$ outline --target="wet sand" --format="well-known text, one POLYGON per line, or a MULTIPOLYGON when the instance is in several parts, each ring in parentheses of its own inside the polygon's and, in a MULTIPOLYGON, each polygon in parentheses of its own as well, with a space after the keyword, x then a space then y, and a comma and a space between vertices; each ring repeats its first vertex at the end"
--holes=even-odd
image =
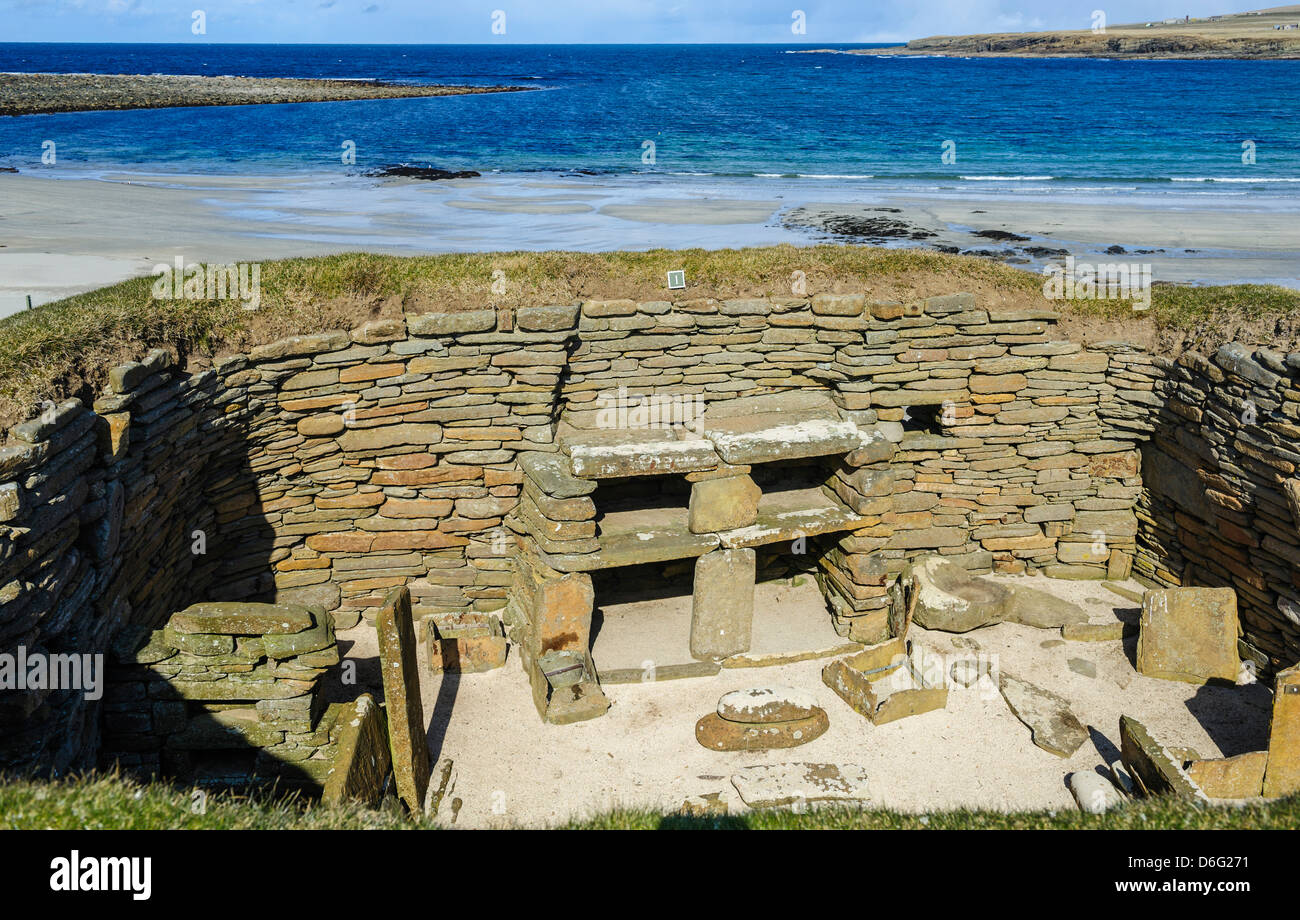
POLYGON ((0 174, 0 316, 22 309, 29 294, 36 305, 149 272, 181 254, 187 261, 225 263, 363 250, 400 255, 461 251, 717 248, 828 241, 926 247, 983 255, 1035 270, 1073 254, 1080 261, 1150 263, 1155 280, 1197 283, 1272 282, 1300 288, 1300 197, 1206 197, 1170 203, 1133 196, 1004 195, 970 192, 924 197, 842 185, 777 180, 760 184, 569 176, 492 176, 432 182, 329 174, 268 177, 198 177, 113 174, 93 178, 50 179, 38 174, 0 174))

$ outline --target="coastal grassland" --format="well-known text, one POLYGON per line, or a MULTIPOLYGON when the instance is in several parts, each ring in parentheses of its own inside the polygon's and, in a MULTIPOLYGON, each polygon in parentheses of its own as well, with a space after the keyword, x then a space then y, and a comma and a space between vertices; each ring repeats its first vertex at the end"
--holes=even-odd
POLYGON ((180 75, 0 73, 0 117, 62 112, 166 108, 171 107, 292 103, 442 96, 529 90, 525 87, 396 84, 379 81, 180 75))
POLYGON ((356 253, 262 263, 260 309, 246 312, 238 300, 153 299, 153 277, 138 278, 52 303, 0 320, 0 430, 28 416, 41 400, 78 396, 89 402, 103 387, 111 365, 140 358, 151 348, 169 347, 191 371, 210 365, 213 359, 289 335, 352 328, 369 319, 412 313, 575 302, 588 299, 682 300, 700 298, 790 297, 798 281, 809 292, 865 292, 874 299, 907 301, 955 291, 974 292, 981 306, 1009 310, 1054 308, 1065 314, 1066 333, 1086 341, 1117 337, 1160 349, 1162 353, 1200 346, 1214 348, 1231 337, 1293 351, 1300 320, 1300 292, 1272 286, 1156 287, 1151 310, 1135 314, 1128 302, 1048 301, 1042 295, 1042 275, 984 259, 923 250, 831 245, 799 247, 788 245, 764 248, 597 253, 521 252, 401 257, 356 253), (689 286, 686 291, 667 291, 665 273, 684 268, 689 286), (505 280, 505 294, 492 293, 495 279, 505 280))
POLYGON ((1093 57, 1151 59, 1300 59, 1300 31, 1284 27, 1300 23, 1300 4, 1262 10, 1166 22, 1162 20, 1105 26, 1105 30, 1088 29, 930 37, 909 41, 906 46, 866 50, 851 50, 846 53, 898 55, 926 55, 986 57, 1093 57))
MULTIPOLYGON (((142 783, 113 774, 90 774, 56 780, 0 779, 0 829, 178 829, 236 830, 240 829, 305 830, 434 829, 440 825, 424 816, 411 821, 391 810, 370 810, 355 805, 329 806, 300 799, 209 793, 202 809, 196 809, 193 790, 161 783, 142 783)), ((1293 829, 1300 826, 1300 795, 1268 803, 1202 807, 1169 797, 1137 801, 1103 815, 1087 815, 1072 807, 1054 811, 1007 812, 958 810, 918 814, 879 809, 816 808, 801 814, 786 810, 766 810, 731 816, 699 816, 643 809, 621 809, 556 825, 568 829, 910 829, 1066 830, 1079 829, 1293 829)))

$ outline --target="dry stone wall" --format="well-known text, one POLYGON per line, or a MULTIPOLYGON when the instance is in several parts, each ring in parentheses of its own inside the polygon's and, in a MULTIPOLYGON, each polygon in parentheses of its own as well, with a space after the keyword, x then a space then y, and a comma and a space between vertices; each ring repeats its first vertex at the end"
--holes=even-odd
POLYGON ((1254 661, 1262 674, 1271 674, 1300 660, 1300 484, 1296 471, 1300 461, 1300 354, 1285 355, 1230 342, 1210 357, 1191 352, 1175 360, 1135 353, 1122 356, 1113 374, 1128 421, 1118 419, 1142 438, 1144 490, 1136 512, 1140 528, 1135 573, 1153 586, 1225 586, 1236 590, 1242 633, 1239 649, 1244 660, 1254 661))
MULTIPOLYGON (((685 422, 697 406, 725 398, 805 389, 827 391, 844 414, 886 433, 897 448, 887 470, 891 502, 839 550, 878 555, 887 571, 858 572, 856 584, 872 587, 914 555, 939 552, 972 569, 1098 578, 1137 550, 1134 505, 1142 493, 1137 446, 1152 407, 1123 398, 1112 375, 1155 367, 1124 345, 1085 348, 1060 339, 1051 312, 999 312, 962 293, 906 304, 843 294, 800 298, 636 303, 631 301, 416 315, 274 342, 193 375, 182 374, 161 350, 113 371, 108 391, 89 409, 72 400, 11 431, 0 454, 0 647, 101 652, 124 624, 158 629, 172 613, 200 601, 276 601, 331 609, 340 628, 374 616, 390 588, 407 586, 416 617, 500 610, 511 587, 516 538, 502 523, 518 506, 525 478, 518 459, 523 452, 554 452, 563 430, 685 422)), ((4 763, 55 771, 94 762, 100 713, 77 692, 5 692, 0 701, 4 763)), ((844 482, 870 499, 880 484, 844 482)))

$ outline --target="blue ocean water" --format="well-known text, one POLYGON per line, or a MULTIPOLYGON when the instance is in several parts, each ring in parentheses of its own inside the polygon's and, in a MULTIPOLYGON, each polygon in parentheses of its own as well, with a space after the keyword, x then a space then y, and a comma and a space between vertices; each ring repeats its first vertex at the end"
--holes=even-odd
POLYGON ((417 83, 512 84, 533 87, 534 92, 403 100, 76 113, 0 118, 0 164, 39 171, 43 140, 56 140, 61 174, 111 169, 215 173, 264 173, 338 171, 343 141, 356 142, 356 172, 401 162, 502 173, 589 171, 599 175, 744 177, 756 181, 825 177, 928 190, 997 184, 1097 191, 1194 194, 1202 187, 1251 197, 1300 194, 1300 61, 1155 61, 908 58, 798 52, 808 46, 753 45, 499 46, 227 45, 93 45, 0 43, 0 71, 214 74, 380 79, 417 83), (1245 142, 1253 142, 1254 163, 1242 163, 1245 142))

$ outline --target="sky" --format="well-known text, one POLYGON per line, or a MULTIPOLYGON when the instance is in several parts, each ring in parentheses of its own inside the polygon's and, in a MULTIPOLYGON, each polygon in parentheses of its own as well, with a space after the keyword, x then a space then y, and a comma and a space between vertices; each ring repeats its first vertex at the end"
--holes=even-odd
POLYGON ((0 41, 127 42, 179 42, 472 43, 513 43, 804 42, 816 45, 861 42, 895 42, 937 34, 1089 28, 1099 8, 1111 24, 1242 11, 1259 7, 1218 0, 1083 0, 929 0, 922 2, 879 0, 437 0, 0 0, 0 41))

